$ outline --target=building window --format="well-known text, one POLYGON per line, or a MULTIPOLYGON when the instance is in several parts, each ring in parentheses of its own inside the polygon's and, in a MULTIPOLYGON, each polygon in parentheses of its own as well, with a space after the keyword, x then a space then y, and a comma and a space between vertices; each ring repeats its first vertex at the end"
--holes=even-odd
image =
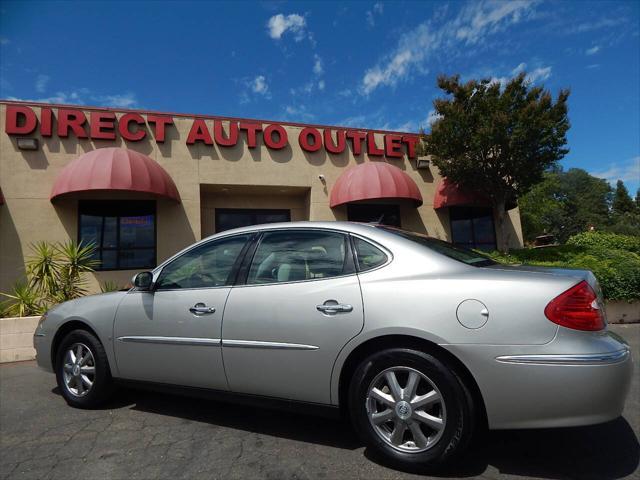
POLYGON ((349 204, 347 207, 347 217, 349 221, 368 223, 374 223, 398 227, 401 227, 401 222, 400 209, 398 205, 380 204, 349 204))
POLYGON ((215 209, 215 219, 216 233, 222 232, 230 229, 248 226, 268 223, 287 222, 291 221, 290 214, 290 210, 282 209, 215 209))
POLYGON ((452 239, 452 243, 469 248, 474 248, 488 251, 496 249, 496 237, 492 209, 485 207, 451 207, 449 210, 452 239))
POLYGON ((78 240, 85 244, 93 242, 96 246, 96 252, 95 257, 102 263, 96 270, 113 270, 148 269, 156 266, 156 210, 154 201, 79 201, 79 219, 78 240))

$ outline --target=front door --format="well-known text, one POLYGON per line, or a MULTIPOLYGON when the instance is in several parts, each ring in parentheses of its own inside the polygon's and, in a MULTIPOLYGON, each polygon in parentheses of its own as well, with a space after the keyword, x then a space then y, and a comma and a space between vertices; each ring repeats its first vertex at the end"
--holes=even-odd
POLYGON ((328 404, 330 400, 330 379, 333 366, 340 350, 348 341, 360 332, 363 326, 363 308, 359 283, 354 267, 347 235, 329 230, 308 229, 265 232, 256 250, 247 275, 246 284, 234 287, 229 295, 223 325, 223 353, 229 386, 232 391, 328 404))
POLYGON ((228 389, 222 361, 221 340, 222 317, 239 256, 250 235, 238 235, 205 243, 191 249, 164 266, 151 292, 132 291, 125 298, 117 310, 114 328, 114 349, 121 378, 195 387, 203 387, 224 390, 228 389))

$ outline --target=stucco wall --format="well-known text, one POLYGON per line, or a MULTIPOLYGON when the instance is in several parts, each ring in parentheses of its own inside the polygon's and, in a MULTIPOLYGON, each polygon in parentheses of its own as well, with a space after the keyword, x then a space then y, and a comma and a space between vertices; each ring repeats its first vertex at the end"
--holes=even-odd
MULTIPOLYGON (((125 141, 118 134, 115 141, 77 139, 72 133, 68 138, 42 137, 37 131, 27 136, 38 139, 40 147, 37 151, 18 150, 16 137, 5 134, 6 104, 0 104, 0 184, 6 203, 0 207, 0 291, 6 291, 16 279, 24 275, 24 261, 31 243, 42 240, 54 241, 77 240, 77 196, 49 202, 49 196, 55 178, 67 164, 82 154, 97 148, 120 146, 144 153, 159 163, 174 180, 182 200, 180 205, 159 199, 157 210, 157 245, 159 262, 198 239, 214 232, 213 215, 215 208, 292 208, 292 219, 327 220, 346 220, 346 207, 330 208, 328 197, 335 180, 347 167, 371 160, 385 161, 404 170, 420 188, 425 203, 417 209, 407 205, 401 206, 403 227, 444 239, 450 238, 447 211, 433 211, 432 202, 440 176, 434 167, 424 170, 417 170, 415 160, 376 157, 370 158, 365 154, 353 156, 349 141, 343 153, 334 155, 321 150, 315 153, 307 153, 298 145, 299 126, 286 126, 290 144, 282 150, 268 150, 259 137, 257 149, 248 149, 243 132, 236 147, 208 146, 200 143, 190 146, 185 142, 194 119, 174 116, 174 126, 167 128, 166 142, 157 144, 148 128, 146 138, 138 142, 125 141), (252 192, 251 187, 256 185, 272 188, 267 192, 252 192), (219 190, 222 185, 236 188, 229 195, 219 190)), ((91 290, 99 290, 99 284, 109 279, 125 284, 136 271, 98 272, 91 276, 91 290)), ((523 244, 518 213, 515 209, 510 214, 513 232, 511 242, 515 246, 523 244)), ((383 145, 383 134, 376 134, 376 144, 383 145)), ((109 194, 106 198, 123 198, 119 195, 109 194)), ((33 106, 33 110, 39 115, 41 107, 33 106)), ((206 120, 208 128, 212 128, 213 120, 206 120)), ((97 194, 84 197, 98 199, 97 194)))

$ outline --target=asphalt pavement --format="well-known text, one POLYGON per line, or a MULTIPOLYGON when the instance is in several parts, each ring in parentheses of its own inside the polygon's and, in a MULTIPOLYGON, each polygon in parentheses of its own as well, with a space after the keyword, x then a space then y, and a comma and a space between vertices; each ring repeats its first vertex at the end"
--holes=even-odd
MULTIPOLYGON (((156 393, 122 390, 104 409, 87 411, 68 407, 57 390, 54 376, 38 369, 33 361, 0 365, 0 479, 145 479, 149 478, 292 479, 399 479, 419 477, 385 467, 358 440, 346 422, 156 393)), ((448 478, 562 478, 597 479, 640 478, 639 464, 640 454, 640 377, 637 373, 640 357, 640 324, 611 326, 631 344, 636 364, 636 373, 623 417, 602 425, 566 429, 490 432, 478 439, 468 455, 436 476, 448 478)))

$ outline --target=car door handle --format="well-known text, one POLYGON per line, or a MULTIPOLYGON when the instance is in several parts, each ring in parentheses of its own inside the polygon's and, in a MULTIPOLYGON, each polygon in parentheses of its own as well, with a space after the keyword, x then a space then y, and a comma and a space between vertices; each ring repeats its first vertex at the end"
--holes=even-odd
POLYGON ((317 310, 325 314, 347 313, 353 311, 353 306, 349 304, 345 304, 331 303, 325 302, 324 304, 315 306, 317 310))
POLYGON ((215 313, 216 309, 213 307, 208 307, 203 303, 196 303, 193 307, 189 308, 189 310, 192 314, 197 315, 202 315, 215 313))

